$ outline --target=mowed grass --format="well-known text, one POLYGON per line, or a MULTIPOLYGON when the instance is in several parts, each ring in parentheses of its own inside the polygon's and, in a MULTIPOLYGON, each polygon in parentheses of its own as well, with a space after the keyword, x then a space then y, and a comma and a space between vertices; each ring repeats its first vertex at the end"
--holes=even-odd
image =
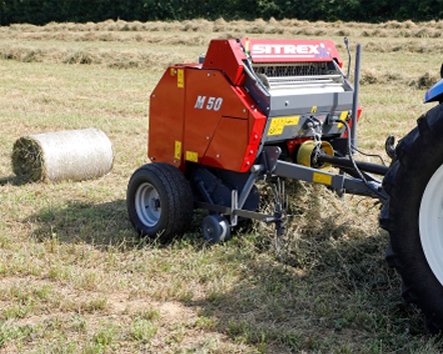
POLYGON ((199 232, 199 215, 195 217, 192 232, 166 246, 139 239, 127 219, 125 199, 126 186, 131 173, 146 161, 146 145, 148 97, 168 63, 179 61, 194 62, 210 39, 241 36, 283 38, 333 38, 345 58, 342 37, 347 34, 353 43, 364 43, 361 101, 364 111, 359 129, 359 146, 368 152, 383 154, 384 137, 391 134, 401 137, 414 127, 416 118, 430 107, 421 104, 425 86, 436 80, 442 54, 440 21, 420 24, 391 22, 379 25, 291 21, 196 21, 133 23, 107 21, 99 24, 52 24, 42 27, 19 25, 0 28, 0 250, 0 352, 64 353, 141 352, 164 353, 273 353, 306 352, 368 353, 393 352, 437 352, 443 350, 439 338, 427 336, 421 313, 401 300, 399 278, 383 261, 388 235, 379 229, 377 222, 379 207, 374 201, 354 196, 337 197, 320 186, 290 183, 292 217, 281 254, 276 255, 272 228, 256 224, 252 233, 237 234, 229 243, 211 246, 204 243, 199 232), (111 174, 97 180, 74 183, 16 185, 10 163, 12 145, 17 138, 34 133, 94 126, 105 131, 113 142, 117 157, 111 174))

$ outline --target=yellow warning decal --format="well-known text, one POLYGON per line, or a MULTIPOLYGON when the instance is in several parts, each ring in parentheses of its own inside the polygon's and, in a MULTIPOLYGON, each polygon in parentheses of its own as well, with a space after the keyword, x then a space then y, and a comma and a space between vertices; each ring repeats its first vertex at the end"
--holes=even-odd
POLYGON ((286 116, 288 117, 283 117, 273 118, 269 127, 267 135, 269 136, 273 136, 282 134, 285 127, 288 126, 293 126, 298 124, 300 116, 286 116))
POLYGON ((185 155, 185 159, 188 161, 194 162, 198 162, 198 154, 197 152, 187 151, 186 151, 185 155))
MULTIPOLYGON (((339 120, 344 121, 348 118, 348 111, 345 111, 341 112, 340 117, 339 115, 339 120)), ((337 127, 339 128, 337 129, 340 129, 345 125, 342 123, 338 123, 337 127)))
POLYGON ((172 76, 172 77, 176 75, 177 74, 177 70, 174 68, 170 68, 170 76, 172 76))
POLYGON ((184 88, 184 70, 182 69, 178 69, 177 72, 177 87, 180 88, 184 88))
POLYGON ((180 160, 181 159, 182 151, 182 145, 181 141, 175 141, 174 157, 176 160, 180 160))
POLYGON ((318 108, 315 104, 313 107, 312 105, 311 112, 312 113, 316 113, 318 110, 318 108))
POLYGON ((313 174, 313 182, 327 185, 332 185, 332 176, 327 174, 315 172, 313 174))

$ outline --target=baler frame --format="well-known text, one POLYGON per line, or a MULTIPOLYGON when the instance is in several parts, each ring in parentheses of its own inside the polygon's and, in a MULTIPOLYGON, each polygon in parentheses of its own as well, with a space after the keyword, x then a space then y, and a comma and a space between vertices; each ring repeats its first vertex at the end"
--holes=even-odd
MULTIPOLYGON (((325 184, 340 195, 347 193, 381 199, 381 201, 387 199, 383 194, 380 182, 372 181, 365 182, 361 179, 319 170, 314 168, 298 165, 297 164, 278 160, 281 150, 277 147, 264 147, 262 154, 262 163, 253 165, 248 179, 241 191, 233 190, 230 207, 204 202, 195 202, 196 207, 229 216, 231 220, 230 226, 235 227, 237 224, 237 218, 240 217, 254 219, 268 223, 280 220, 274 216, 268 215, 243 209, 242 208, 252 188, 258 180, 272 177, 285 178, 307 182, 325 184), (372 187, 367 187, 369 182, 372 187)), ((387 170, 386 166, 366 163, 359 169, 364 171, 366 167, 373 172, 377 172, 383 175, 387 170)), ((342 162, 340 167, 343 167, 343 161, 338 162, 342 162)), ((326 161, 333 163, 331 159, 326 161)))
POLYGON ((397 269, 403 280, 403 296, 418 305, 426 316, 429 329, 435 332, 443 330, 443 245, 442 239, 443 190, 443 64, 441 70, 442 79, 425 94, 425 102, 440 102, 418 120, 418 125, 394 147, 395 139, 390 135, 385 142, 386 153, 392 160, 389 166, 354 160, 354 154, 358 152, 356 132, 360 108, 358 104, 361 48, 357 45, 353 87, 348 80, 351 60, 346 38, 345 43, 349 56, 347 76, 341 70, 342 64, 335 47, 330 41, 245 40, 213 40, 204 59, 198 64, 176 64, 168 69, 151 95, 148 152, 152 162, 137 169, 130 179, 127 192, 127 203, 130 220, 140 235, 168 240, 184 232, 191 221, 194 207, 207 210, 209 214, 203 218, 201 229, 206 240, 213 243, 228 240, 231 230, 243 219, 253 219, 275 224, 277 240, 284 234, 287 214, 287 200, 284 181, 290 179, 322 184, 339 194, 350 193, 378 199, 381 205, 380 225, 390 233, 390 241, 386 254, 387 263, 397 269), (262 179, 273 185, 274 207, 273 215, 258 213, 259 192, 255 185, 262 179), (326 164, 338 168, 338 174, 325 170, 326 164), (273 72, 283 72, 283 79, 272 78, 273 72), (304 72, 305 77, 291 77, 291 73, 304 72), (378 180, 373 174, 383 176, 383 181, 378 180), (312 60, 314 69, 307 65, 312 60), (285 60, 292 64, 285 67, 285 60))
MULTIPOLYGON (((387 166, 364 162, 355 162, 352 156, 357 149, 357 143, 356 132, 358 121, 356 114, 351 114, 351 127, 341 120, 337 120, 337 124, 345 124, 348 131, 348 148, 349 158, 329 156, 325 154, 319 154, 316 158, 320 161, 352 173, 358 177, 347 176, 343 173, 334 173, 290 162, 278 160, 282 152, 279 147, 262 145, 257 155, 260 156, 258 163, 251 167, 250 174, 241 191, 234 189, 231 196, 231 206, 225 206, 207 202, 195 201, 195 207, 203 209, 229 217, 228 227, 237 227, 238 218, 254 219, 267 223, 276 223, 276 235, 282 235, 284 231, 284 214, 281 201, 277 201, 274 214, 270 215, 243 209, 244 204, 256 182, 261 179, 265 179, 273 177, 293 179, 310 183, 317 183, 326 185, 340 196, 346 193, 376 198, 383 202, 388 198, 383 191, 381 183, 365 172, 373 173, 384 176, 388 170, 387 166)), ((361 47, 358 43, 356 50, 352 112, 358 112, 358 102, 360 70, 361 47)), ((249 64, 245 66, 248 77, 256 82, 261 83, 255 75, 250 62, 246 61, 249 64)), ((271 122, 269 118, 264 129, 267 131, 271 122)), ((345 42, 349 55, 349 61, 351 58, 346 37, 345 42)), ((286 199, 283 195, 281 199, 286 199)), ((281 183, 279 179, 278 186, 281 183)))
MULTIPOLYGON (((219 69, 234 87, 244 87, 243 95, 249 95, 252 100, 243 108, 243 114, 254 114, 265 113, 265 123, 253 133, 250 142, 256 140, 260 130, 263 136, 250 147, 250 155, 256 158, 246 157, 238 171, 243 174, 241 181, 237 181, 224 192, 224 197, 215 201, 206 185, 223 184, 223 178, 211 175, 228 163, 232 171, 234 165, 225 159, 220 165, 214 162, 220 154, 208 158, 202 157, 202 167, 200 167, 198 153, 186 151, 184 161, 182 157, 182 140, 175 140, 174 160, 169 160, 182 170, 193 189, 192 194, 201 196, 194 199, 194 207, 204 209, 217 216, 217 223, 224 225, 218 232, 224 234, 238 225, 238 218, 253 219, 276 224, 278 234, 282 234, 285 214, 282 196, 276 197, 276 205, 273 215, 263 214, 245 205, 257 181, 278 179, 277 185, 285 184, 280 180, 286 178, 325 185, 340 195, 347 193, 377 198, 383 202, 386 198, 381 183, 369 173, 384 175, 388 169, 385 165, 354 161, 353 155, 357 150, 356 128, 361 111, 358 102, 360 70, 361 47, 357 44, 353 87, 341 69, 343 64, 331 41, 318 42, 308 41, 281 43, 259 40, 251 41, 247 38, 243 40, 213 40, 205 57, 200 57, 200 64, 192 64, 187 67, 193 72, 204 69, 211 78, 219 69), (294 141, 301 147, 305 141, 309 141, 302 163, 281 160, 283 153, 280 143, 294 138, 294 129, 286 129, 288 123, 297 129, 302 138, 294 141), (324 49, 320 56, 293 54, 273 57, 269 55, 269 45, 281 51, 287 46, 292 53, 298 52, 297 45, 301 46, 300 51, 304 54, 315 47, 324 49), (343 155, 333 156, 331 143, 322 140, 326 126, 327 130, 326 136, 337 136, 345 128, 346 133, 342 139, 340 149, 343 155), (276 79, 263 74, 284 71, 288 75, 276 79), (340 169, 339 173, 330 172, 322 168, 326 164, 340 169), (281 57, 298 66, 289 66, 281 61, 281 57), (304 91, 317 93, 312 97, 308 94, 293 94, 304 91), (303 72, 305 76, 289 76, 294 72, 303 72), (308 56, 318 68, 306 62, 308 56), (257 48, 255 55, 251 52, 251 44, 257 48), (318 115, 317 110, 329 112, 318 115)), ((195 100, 194 109, 200 112, 206 107, 209 115, 221 110, 223 98, 201 94, 195 100)), ((162 143, 149 142, 156 145, 149 152, 152 161, 168 162, 162 143)), ((168 68, 171 76, 177 75, 177 87, 182 90, 185 86, 185 72, 179 65, 168 68)), ((151 95, 151 119, 158 117, 158 96, 162 94, 157 88, 151 95)), ((205 238, 212 242, 217 242, 226 236, 215 235, 213 229, 209 236, 202 227, 205 238)), ((350 71, 351 56, 347 38, 344 39, 349 58, 348 75, 350 71)), ((161 121, 150 121, 150 127, 157 130, 161 121)), ((236 172, 231 172, 233 179, 237 179, 236 172)), ((206 140, 214 140, 207 135, 206 140)))

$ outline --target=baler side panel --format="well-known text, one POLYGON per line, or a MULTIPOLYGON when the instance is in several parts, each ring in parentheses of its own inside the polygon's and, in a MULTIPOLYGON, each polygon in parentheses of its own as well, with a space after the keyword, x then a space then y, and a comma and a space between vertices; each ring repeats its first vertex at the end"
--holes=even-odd
POLYGON ((221 121, 215 132, 214 136, 205 155, 202 160, 203 164, 210 166, 238 172, 248 172, 255 160, 259 149, 267 118, 259 111, 255 108, 254 103, 244 90, 244 89, 237 87, 235 91, 239 100, 246 109, 248 113, 248 119, 246 120, 235 117, 231 117, 223 116, 221 121))
POLYGON ((203 65, 203 69, 214 69, 221 70, 229 79, 234 85, 240 85, 244 79, 243 68, 243 63, 242 61, 246 59, 246 54, 242 51, 240 43, 235 40, 211 40, 203 65))
POLYGON ((183 157, 182 153, 184 121, 185 93, 186 81, 185 69, 181 66, 173 66, 168 68, 152 93, 150 98, 149 121, 148 158, 156 162, 166 162, 182 168, 183 157))
POLYGON ((240 172, 248 171, 256 157, 264 128, 266 117, 257 110, 253 101, 242 87, 232 86, 224 74, 215 70, 203 70, 187 69, 186 74, 187 79, 184 138, 184 150, 185 160, 196 162, 209 166, 240 172))
POLYGON ((184 151, 185 159, 192 162, 199 162, 205 154, 223 116, 235 117, 246 120, 248 117, 247 111, 226 78, 221 72, 213 70, 200 70, 188 69, 186 72, 187 82, 185 112, 184 151))
POLYGON ((240 171, 242 166, 243 158, 242 154, 246 149, 248 142, 248 120, 231 117, 222 117, 209 147, 205 155, 201 161, 202 164, 228 170, 240 171))

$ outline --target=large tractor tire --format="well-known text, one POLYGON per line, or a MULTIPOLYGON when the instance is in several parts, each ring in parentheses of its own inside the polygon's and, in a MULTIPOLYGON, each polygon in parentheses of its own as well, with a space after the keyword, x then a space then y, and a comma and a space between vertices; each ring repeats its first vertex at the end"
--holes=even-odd
POLYGON ((383 181, 383 186, 389 197, 389 201, 384 206, 380 220, 381 226, 390 233, 390 243, 387 253, 387 262, 396 269, 403 279, 402 294, 406 301, 415 303, 425 314, 429 330, 434 333, 443 331, 443 104, 439 104, 418 119, 418 126, 401 140, 396 149, 396 157, 383 181))
POLYGON ((168 241, 176 235, 181 235, 188 227, 192 220, 193 210, 193 195, 189 183, 179 169, 171 165, 164 163, 152 163, 143 166, 136 170, 130 179, 127 190, 127 207, 130 220, 137 232, 142 236, 147 236, 153 238, 157 237, 162 241, 168 241))

